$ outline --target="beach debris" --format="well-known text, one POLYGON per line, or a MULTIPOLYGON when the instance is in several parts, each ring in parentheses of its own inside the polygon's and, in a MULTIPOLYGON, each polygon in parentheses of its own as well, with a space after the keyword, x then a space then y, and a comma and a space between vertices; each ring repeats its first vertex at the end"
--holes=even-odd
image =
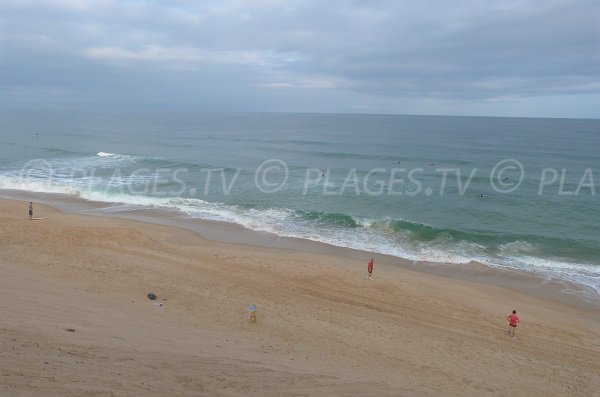
POLYGON ((77 331, 73 328, 67 328, 66 331, 71 332, 75 332, 77 331))
POLYGON ((257 320, 257 316, 256 314, 257 308, 255 304, 252 305, 247 308, 250 322, 256 322, 257 320))
POLYGON ((162 307, 165 305, 161 302, 154 302, 153 305, 158 307, 162 307))
POLYGON ((156 300, 157 298, 157 296, 153 293, 148 293, 147 295, 148 299, 152 300, 156 300))

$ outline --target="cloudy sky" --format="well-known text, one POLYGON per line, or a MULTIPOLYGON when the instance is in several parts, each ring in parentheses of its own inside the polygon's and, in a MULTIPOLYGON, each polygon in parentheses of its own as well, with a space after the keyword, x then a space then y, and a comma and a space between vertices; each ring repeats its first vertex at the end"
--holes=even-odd
POLYGON ((196 111, 269 111, 575 117, 600 118, 600 2, 596 0, 427 1, 347 0, 316 1, 276 0, 252 1, 120 0, 0 0, 0 109, 34 108, 157 109, 196 111))

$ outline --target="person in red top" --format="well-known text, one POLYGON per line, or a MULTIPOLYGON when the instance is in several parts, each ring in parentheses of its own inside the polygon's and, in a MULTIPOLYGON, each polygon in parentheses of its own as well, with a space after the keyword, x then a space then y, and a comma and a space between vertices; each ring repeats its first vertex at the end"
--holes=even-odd
POLYGON ((368 279, 371 280, 372 280, 372 275, 373 271, 374 261, 372 257, 368 263, 368 279))
POLYGON ((507 321, 509 322, 508 335, 513 337, 511 338, 516 339, 515 332, 517 325, 520 321, 519 317, 516 314, 516 310, 513 310, 512 314, 507 317, 507 321))

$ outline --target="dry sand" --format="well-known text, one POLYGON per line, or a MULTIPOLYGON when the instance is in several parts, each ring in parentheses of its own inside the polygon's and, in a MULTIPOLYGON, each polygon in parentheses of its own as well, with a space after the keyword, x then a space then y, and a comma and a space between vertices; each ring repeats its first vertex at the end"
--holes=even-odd
POLYGON ((45 220, 29 221, 26 216, 27 203, 0 200, 0 396, 401 396, 594 396, 600 389, 600 316, 597 310, 548 301, 498 287, 426 274, 393 266, 376 264, 373 281, 365 280, 366 263, 340 257, 212 242, 190 231, 126 220, 67 214, 37 204, 35 216, 46 216, 45 220), (505 317, 516 306, 522 319, 517 341, 507 338, 505 317), (245 307, 254 303, 258 306, 258 321, 250 324, 245 307), (154 292, 159 298, 155 303, 145 297, 148 292, 154 292))

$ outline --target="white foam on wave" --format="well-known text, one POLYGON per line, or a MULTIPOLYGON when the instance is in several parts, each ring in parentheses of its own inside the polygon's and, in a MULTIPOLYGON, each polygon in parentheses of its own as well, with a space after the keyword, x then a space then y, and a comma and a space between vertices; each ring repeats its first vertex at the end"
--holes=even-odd
MULTIPOLYGON (((477 261, 494 268, 533 272, 551 281, 566 281, 578 285, 584 286, 594 291, 600 296, 600 266, 589 263, 578 263, 562 258, 547 258, 519 253, 521 254, 503 255, 501 254, 496 257, 491 258, 488 256, 483 257, 477 261)), ((532 252, 537 251, 533 247, 532 252)))
POLYGON ((131 163, 129 162, 133 162, 137 159, 134 156, 125 154, 121 154, 105 152, 101 151, 96 154, 95 159, 98 160, 103 160, 103 164, 104 163, 108 160, 112 161, 111 162, 115 161, 126 162, 131 163))
POLYGON ((575 263, 557 258, 542 258, 535 256, 520 256, 512 258, 519 265, 525 267, 530 271, 548 275, 556 279, 569 281, 576 284, 584 285, 591 288, 600 295, 600 268, 589 263, 575 263))
POLYGON ((16 190, 40 193, 48 193, 75 196, 79 196, 80 193, 78 189, 71 187, 53 183, 47 181, 42 179, 38 180, 24 180, 7 176, 0 175, 0 189, 11 190, 16 190))
POLYGON ((121 205, 120 210, 150 208, 179 212, 193 218, 227 222, 237 224, 251 230, 273 233, 278 236, 304 239, 338 246, 390 255, 416 261, 457 264, 461 265, 476 261, 489 266, 499 268, 532 271, 550 279, 567 281, 591 288, 600 295, 600 267, 592 264, 573 263, 562 259, 542 258, 535 255, 537 250, 534 244, 518 241, 501 246, 497 255, 491 257, 486 252, 486 247, 473 243, 461 241, 416 241, 408 236, 381 227, 382 222, 373 219, 353 217, 359 228, 335 228, 302 219, 295 210, 276 208, 256 209, 205 201, 200 199, 175 197, 153 197, 141 194, 132 194, 123 189, 108 191, 105 183, 104 190, 99 189, 101 180, 86 184, 79 180, 79 187, 71 180, 59 180, 51 183, 43 179, 31 179, 24 180, 14 176, 0 175, 0 189, 60 194, 79 197, 86 200, 121 205))
POLYGON ((500 253, 505 256, 511 256, 527 254, 532 254, 537 251, 537 247, 533 244, 525 241, 518 240, 513 242, 512 242, 501 245, 499 248, 500 253))

